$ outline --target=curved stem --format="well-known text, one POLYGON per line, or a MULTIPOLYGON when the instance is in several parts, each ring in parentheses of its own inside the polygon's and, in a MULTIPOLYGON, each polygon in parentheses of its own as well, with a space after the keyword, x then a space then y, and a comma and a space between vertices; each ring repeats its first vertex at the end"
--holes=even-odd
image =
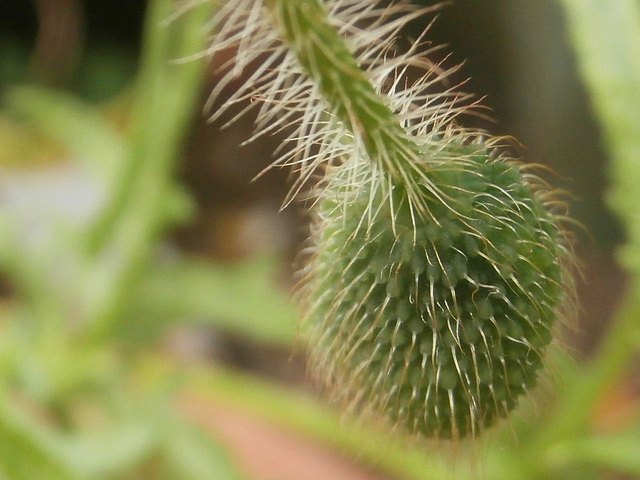
POLYGON ((602 124, 604 136, 612 156, 611 174, 615 182, 609 195, 609 203, 624 222, 628 233, 628 244, 623 250, 623 262, 630 273, 635 277, 610 331, 593 362, 569 381, 554 422, 548 426, 546 433, 555 438, 575 434, 587 427, 593 407, 603 393, 617 380, 637 349, 640 330, 640 219, 637 212, 640 171, 637 154, 640 149, 640 119, 638 107, 640 103, 640 8, 636 0, 618 0, 607 2, 595 0, 561 0, 566 16, 567 25, 585 83, 591 94, 591 100, 602 124))
POLYGON ((314 81, 331 107, 331 112, 343 122, 345 126, 364 146, 368 155, 381 171, 388 173, 395 177, 405 177, 406 163, 414 161, 419 155, 419 147, 409 136, 395 114, 378 94, 339 33, 328 23, 326 10, 318 0, 264 0, 266 4, 290 47, 295 53, 303 69, 314 81))
POLYGON ((594 406, 605 392, 620 379, 621 374, 627 366, 633 355, 638 350, 640 327, 640 285, 636 282, 627 294, 624 302, 615 318, 611 330, 603 342, 596 356, 586 368, 579 369, 574 376, 568 380, 553 420, 546 424, 541 436, 544 443, 558 439, 569 438, 581 434, 588 426, 594 406))

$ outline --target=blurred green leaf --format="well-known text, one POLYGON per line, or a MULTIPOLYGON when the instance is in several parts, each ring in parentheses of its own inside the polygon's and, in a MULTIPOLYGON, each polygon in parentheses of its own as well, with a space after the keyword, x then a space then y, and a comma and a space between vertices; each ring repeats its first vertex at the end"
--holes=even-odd
POLYGON ((11 112, 23 118, 45 135, 55 140, 74 154, 76 158, 90 165, 107 180, 107 184, 113 187, 116 172, 125 157, 125 146, 122 138, 104 118, 96 108, 89 106, 70 95, 43 88, 22 86, 12 88, 4 94, 5 102, 11 112))
MULTIPOLYGON (((467 457, 465 449, 460 446, 457 461, 460 467, 452 474, 453 463, 448 455, 450 445, 431 443, 429 449, 425 449, 425 444, 420 442, 408 443, 406 439, 390 433, 378 425, 366 426, 340 417, 339 413, 308 394, 274 384, 253 376, 227 369, 214 368, 191 368, 185 376, 187 383, 186 393, 210 401, 214 410, 217 405, 229 405, 282 427, 294 434, 333 448, 338 452, 347 453, 376 469, 383 471, 395 478, 410 480, 440 480, 451 478, 458 480, 469 480, 478 478, 478 472, 473 471, 474 456, 467 457)), ((156 361, 156 369, 162 362, 156 361)), ((516 480, 513 475, 507 480, 516 480)))
MULTIPOLYGON (((64 333, 44 333, 33 339, 22 336, 14 335, 14 342, 18 343, 19 349, 15 355, 16 359, 15 372, 19 377, 21 386, 30 397, 46 404, 62 404, 81 394, 94 391, 102 391, 106 388, 112 387, 118 363, 113 351, 101 345, 92 345, 84 343, 72 344, 64 333)), ((55 329, 55 325, 50 325, 50 329, 55 329)))
POLYGON ((93 431, 74 436, 65 449, 66 457, 71 464, 81 473, 84 478, 92 479, 97 478, 117 478, 132 471, 155 453, 159 445, 158 433, 156 428, 148 423, 144 423, 137 419, 128 418, 122 425, 109 426, 107 430, 93 431))
POLYGON ((64 446, 56 437, 49 435, 45 429, 36 423, 28 419, 9 405, 8 401, 0 397, 0 460, 1 472, 10 480, 77 480, 81 478, 67 461, 62 453, 64 446))
MULTIPOLYGON (((276 261, 272 258, 263 257, 249 260, 235 265, 211 264, 193 259, 181 260, 149 272, 149 276, 143 284, 136 310, 141 313, 136 318, 144 317, 155 323, 164 318, 166 322, 187 322, 210 323, 233 332, 261 341, 290 346, 295 338, 297 318, 295 312, 282 288, 276 282, 276 261)), ((142 327, 138 324, 130 326, 137 329, 142 327)))
POLYGON ((636 478, 640 478, 640 428, 635 428, 633 431, 604 437, 594 437, 578 440, 575 447, 577 451, 577 455, 581 461, 597 468, 615 471, 621 474, 631 475, 636 478))
POLYGON ((623 264, 632 275, 630 287, 608 334, 602 342, 598 352, 579 374, 573 376, 566 382, 554 420, 540 428, 540 445, 546 445, 562 438, 569 441, 587 431, 593 409, 602 394, 617 381, 631 359, 637 347, 635 340, 640 330, 639 314, 640 308, 640 216, 637 211, 640 200, 640 4, 637 0, 559 0, 565 11, 568 30, 583 78, 602 128, 607 145, 612 156, 610 167, 612 182, 609 199, 611 205, 625 224, 628 239, 622 253, 623 264))
POLYGON ((166 434, 166 443, 164 447, 165 461, 170 474, 168 478, 179 480, 238 480, 242 478, 231 464, 225 451, 212 440, 211 436, 199 430, 184 422, 170 423, 166 434))
POLYGON ((610 204, 627 227, 628 243, 624 250, 625 265, 640 277, 640 216, 637 209, 640 204, 640 3, 636 0, 559 0, 565 10, 570 35, 576 52, 581 73, 602 126, 608 148, 613 156, 610 171, 613 182, 609 197, 610 204))

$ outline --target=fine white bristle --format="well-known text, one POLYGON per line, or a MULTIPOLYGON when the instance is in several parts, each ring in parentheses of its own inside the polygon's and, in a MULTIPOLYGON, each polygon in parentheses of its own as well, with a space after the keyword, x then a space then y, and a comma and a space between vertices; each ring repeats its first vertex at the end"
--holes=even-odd
MULTIPOLYGON (((208 56, 227 49, 233 52, 232 58, 219 67, 221 76, 210 96, 208 109, 224 90, 231 92, 224 105, 211 114, 211 121, 219 119, 230 107, 241 103, 243 111, 226 123, 230 124, 249 109, 257 109, 256 131, 250 140, 285 129, 290 134, 271 166, 292 166, 297 176, 285 204, 290 203, 321 172, 338 165, 353 169, 352 180, 369 183, 380 182, 383 190, 387 181, 375 166, 364 179, 358 165, 362 162, 371 161, 361 138, 334 116, 316 82, 304 71, 290 45, 283 41, 275 24, 276 20, 262 0, 235 0, 222 2, 211 24, 215 29, 208 56), (242 74, 242 85, 236 83, 242 74)), ((381 8, 374 0, 331 0, 324 2, 328 21, 343 37, 377 94, 396 115, 411 142, 430 151, 435 161, 446 161, 448 157, 445 140, 469 144, 479 133, 465 130, 454 123, 455 118, 472 106, 471 96, 459 93, 459 85, 445 86, 447 79, 455 69, 448 69, 427 60, 428 46, 421 35, 407 51, 400 51, 396 44, 403 27, 413 20, 433 11, 439 7, 420 8, 405 2, 394 2, 381 8)), ((423 161, 407 150, 406 155, 411 161, 399 168, 388 162, 401 177, 412 170, 411 164, 423 161)), ((388 143, 380 141, 376 144, 381 157, 391 156, 388 143)), ((427 185, 430 181, 423 169, 417 167, 414 171, 427 185)), ((361 100, 346 96, 341 100, 347 105, 361 100)), ((411 182, 407 184, 411 197, 411 182)))

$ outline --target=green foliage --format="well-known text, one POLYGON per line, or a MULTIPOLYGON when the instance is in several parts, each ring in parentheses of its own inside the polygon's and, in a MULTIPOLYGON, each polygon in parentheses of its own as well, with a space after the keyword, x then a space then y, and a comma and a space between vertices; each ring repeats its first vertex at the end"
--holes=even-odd
MULTIPOLYGON (((592 361, 580 366, 559 358, 561 382, 535 417, 527 400, 512 423, 518 442, 502 427, 473 451, 461 445, 454 474, 450 459, 439 450, 339 418, 333 410, 303 394, 227 370, 193 369, 183 373, 154 357, 148 369, 140 354, 173 326, 207 322, 257 340, 286 346, 296 337, 294 315, 273 281, 273 260, 257 259, 232 267, 211 265, 194 258, 164 258, 159 247, 167 229, 190 216, 191 201, 174 180, 173 170, 197 97, 204 66, 202 61, 171 62, 204 49, 203 26, 212 15, 208 1, 169 22, 171 1, 150 2, 143 59, 129 129, 122 135, 95 110, 66 95, 30 87, 15 88, 5 94, 5 104, 33 130, 60 142, 103 194, 89 215, 79 217, 29 210, 3 203, 0 213, 0 267, 16 292, 0 314, 0 480, 162 479, 237 479, 241 478, 216 439, 180 418, 173 404, 177 392, 189 392, 238 407, 357 457, 398 478, 422 480, 443 478, 509 480, 598 478, 603 470, 640 477, 638 422, 606 435, 591 427, 595 404, 624 371, 638 347, 638 197, 640 12, 634 1, 563 0, 571 34, 613 157, 611 202, 629 230, 629 243, 622 256, 634 283, 614 325, 592 361), (38 217, 41 235, 33 236, 31 217, 38 217)), ((261 122, 265 134, 304 111, 320 128, 300 131, 304 138, 280 164, 302 162, 302 183, 322 164, 339 186, 318 191, 321 247, 314 260, 326 264, 327 276, 315 277, 322 287, 310 295, 320 306, 316 350, 350 369, 343 387, 379 372, 418 380, 418 390, 355 386, 350 402, 360 408, 358 395, 379 396, 381 410, 398 401, 402 406, 381 412, 410 430, 447 437, 471 432, 513 407, 516 397, 535 382, 540 356, 563 295, 556 285, 567 280, 562 266, 553 261, 566 255, 556 218, 544 210, 534 179, 515 165, 485 153, 494 149, 482 139, 473 148, 483 167, 471 166, 474 154, 455 164, 460 149, 441 150, 443 137, 462 144, 479 139, 465 131, 445 128, 460 111, 454 101, 433 105, 423 90, 395 91, 388 82, 410 65, 413 53, 385 73, 353 59, 317 1, 265 0, 275 14, 261 16, 259 34, 273 32, 272 18, 276 18, 304 67, 290 84, 293 56, 286 56, 282 71, 267 63, 259 69, 289 96, 261 122), (470 330, 456 331, 453 319, 464 314, 485 325, 485 342, 474 342, 470 330), (441 399, 415 407, 415 397, 426 395, 432 383, 453 394, 456 408, 441 399), (432 310, 417 323, 417 303, 395 301, 407 287, 415 299, 433 290, 434 300, 422 303, 432 310), (504 370, 492 369, 487 389, 475 396, 484 363, 491 359, 504 370), (390 100, 383 103, 367 82, 371 78, 387 88, 390 100), (359 319, 394 310, 391 317, 365 328, 359 319), (343 289, 342 269, 360 289, 343 289), (483 206, 486 218, 467 219, 474 207, 483 206), (352 311, 340 313, 336 298, 353 305, 352 311), (473 373, 467 376, 464 361, 475 354, 473 373), (432 159, 406 169, 416 155, 432 159), (432 213, 437 223, 415 214, 422 209, 432 213), (498 216, 513 228, 504 230, 494 224, 498 216), (296 40, 301 32, 316 38, 308 43, 296 40), (333 338, 339 355, 322 343, 333 338), (410 194, 401 188, 408 179, 415 188, 410 194), (414 114, 415 97, 426 107, 414 114), (391 370, 379 367, 389 359, 396 362, 391 370), (299 29, 287 19, 296 16, 304 28, 299 29), (397 318, 412 329, 400 333, 397 318), (359 189, 343 188, 355 178, 359 189), (497 384, 514 389, 498 394, 497 384), (396 109, 403 111, 403 120, 395 121, 396 109), (528 343, 526 353, 513 339, 528 343), (437 326, 438 312, 448 318, 437 326), (364 362, 356 354, 366 347, 364 362), (332 62, 341 72, 326 70, 332 62), (350 321, 350 334, 340 330, 350 321), (504 208, 514 199, 518 208, 504 208)), ((362 20, 380 20, 347 47, 398 33, 397 9, 364 12, 362 20)), ((239 62, 255 60, 250 53, 240 53, 239 62)), ((361 2, 346 0, 356 13, 361 2)), ((371 58, 389 53, 382 47, 371 58)))
POLYGON ((625 223, 629 240, 624 252, 624 263, 635 276, 640 275, 640 218, 636 212, 639 204, 640 162, 637 155, 640 150, 640 72, 640 6, 636 0, 617 0, 609 2, 600 2, 596 0, 561 0, 565 10, 569 35, 574 45, 583 80, 591 95, 591 100, 601 123, 606 142, 613 159, 610 166, 612 185, 609 197, 610 205, 625 223))
POLYGON ((627 245, 623 247, 622 262, 631 275, 629 290, 614 320, 611 330, 602 343, 599 352, 584 371, 577 372, 566 385, 564 394, 560 400, 556 420, 546 427, 547 437, 559 437, 579 434, 586 429, 590 412, 603 393, 618 380, 637 351, 640 332, 638 313, 640 309, 640 272, 637 268, 640 248, 639 224, 636 212, 640 191, 637 187, 640 173, 638 158, 640 126, 639 106, 640 78, 640 64, 638 60, 640 49, 640 9, 634 0, 617 0, 606 4, 590 0, 582 2, 563 0, 569 34, 572 40, 582 75, 599 118, 611 155, 610 171, 613 182, 610 191, 610 204, 623 221, 628 235, 627 245))
POLYGON ((26 480, 35 478, 45 480, 77 480, 81 478, 74 470, 71 464, 61 453, 61 442, 40 426, 26 418, 10 406, 3 397, 0 401, 0 478, 14 480, 26 480))
POLYGON ((180 319, 184 322, 208 323, 213 320, 217 326, 265 343, 287 347, 293 343, 296 323, 295 315, 284 293, 273 285, 277 267, 273 258, 262 257, 248 260, 237 264, 212 266, 194 259, 184 259, 178 262, 167 262, 150 272, 143 284, 135 307, 140 313, 138 320, 122 326, 131 333, 135 330, 142 336, 149 338, 151 332, 160 325, 180 319))
MULTIPOLYGON (((262 260, 254 278, 241 271, 224 274, 195 260, 174 260, 170 267, 158 248, 166 230, 189 215, 191 204, 173 178, 173 170, 189 120, 198 99, 205 61, 196 61, 180 67, 169 62, 199 52, 204 46, 201 29, 211 15, 212 7, 204 4, 167 24, 174 7, 171 1, 151 2, 147 18, 143 64, 139 75, 130 126, 124 135, 116 131, 96 109, 64 94, 33 87, 17 87, 6 92, 3 99, 10 112, 35 130, 61 144, 74 158, 75 170, 99 192, 96 199, 85 198, 87 211, 74 215, 46 204, 22 205, 20 201, 3 203, 0 264, 16 293, 3 311, 1 322, 0 384, 3 394, 0 409, 0 477, 4 479, 87 479, 150 478, 185 479, 238 479, 239 475, 214 440, 180 419, 171 405, 174 394, 165 384, 175 382, 170 378, 159 379, 145 390, 129 383, 140 351, 178 321, 199 321, 221 317, 230 324, 242 314, 230 315, 228 306, 216 308, 215 299, 184 302, 180 295, 165 296, 163 305, 167 310, 164 321, 155 322, 158 306, 148 301, 148 296, 167 288, 168 275, 216 288, 230 277, 240 286, 259 290, 275 304, 281 297, 268 287, 273 269, 262 260), (144 337, 133 338, 130 325, 147 326, 144 337)), ((293 318, 283 300, 271 310, 263 310, 261 320, 293 318)), ((244 301, 245 311, 256 317, 263 300, 244 301)))

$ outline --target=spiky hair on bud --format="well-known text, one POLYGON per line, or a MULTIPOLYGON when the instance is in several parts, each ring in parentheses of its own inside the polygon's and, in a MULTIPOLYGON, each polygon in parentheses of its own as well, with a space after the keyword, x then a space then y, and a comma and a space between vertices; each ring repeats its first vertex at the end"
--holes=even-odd
MULTIPOLYGON (((431 438, 459 438, 476 435, 515 408, 520 396, 534 386, 555 326, 573 310, 573 294, 571 241, 563 226, 565 213, 543 182, 522 165, 499 154, 496 139, 459 127, 455 118, 469 109, 470 99, 453 88, 441 89, 442 79, 451 73, 425 59, 418 51, 421 38, 405 53, 393 45, 404 24, 428 12, 399 1, 383 7, 370 0, 238 0, 223 2, 211 26, 216 30, 209 54, 232 47, 236 57, 219 67, 225 72, 212 94, 213 99, 244 71, 247 79, 231 96, 226 106, 251 100, 258 111, 256 137, 296 125, 274 165, 290 165, 299 173, 287 202, 296 197, 304 185, 323 172, 313 192, 311 250, 300 289, 309 340, 311 371, 327 389, 330 397, 351 410, 378 418, 406 433, 431 438), (422 72, 410 82, 408 72, 422 72)), ((223 108, 212 115, 220 118, 223 108)))

